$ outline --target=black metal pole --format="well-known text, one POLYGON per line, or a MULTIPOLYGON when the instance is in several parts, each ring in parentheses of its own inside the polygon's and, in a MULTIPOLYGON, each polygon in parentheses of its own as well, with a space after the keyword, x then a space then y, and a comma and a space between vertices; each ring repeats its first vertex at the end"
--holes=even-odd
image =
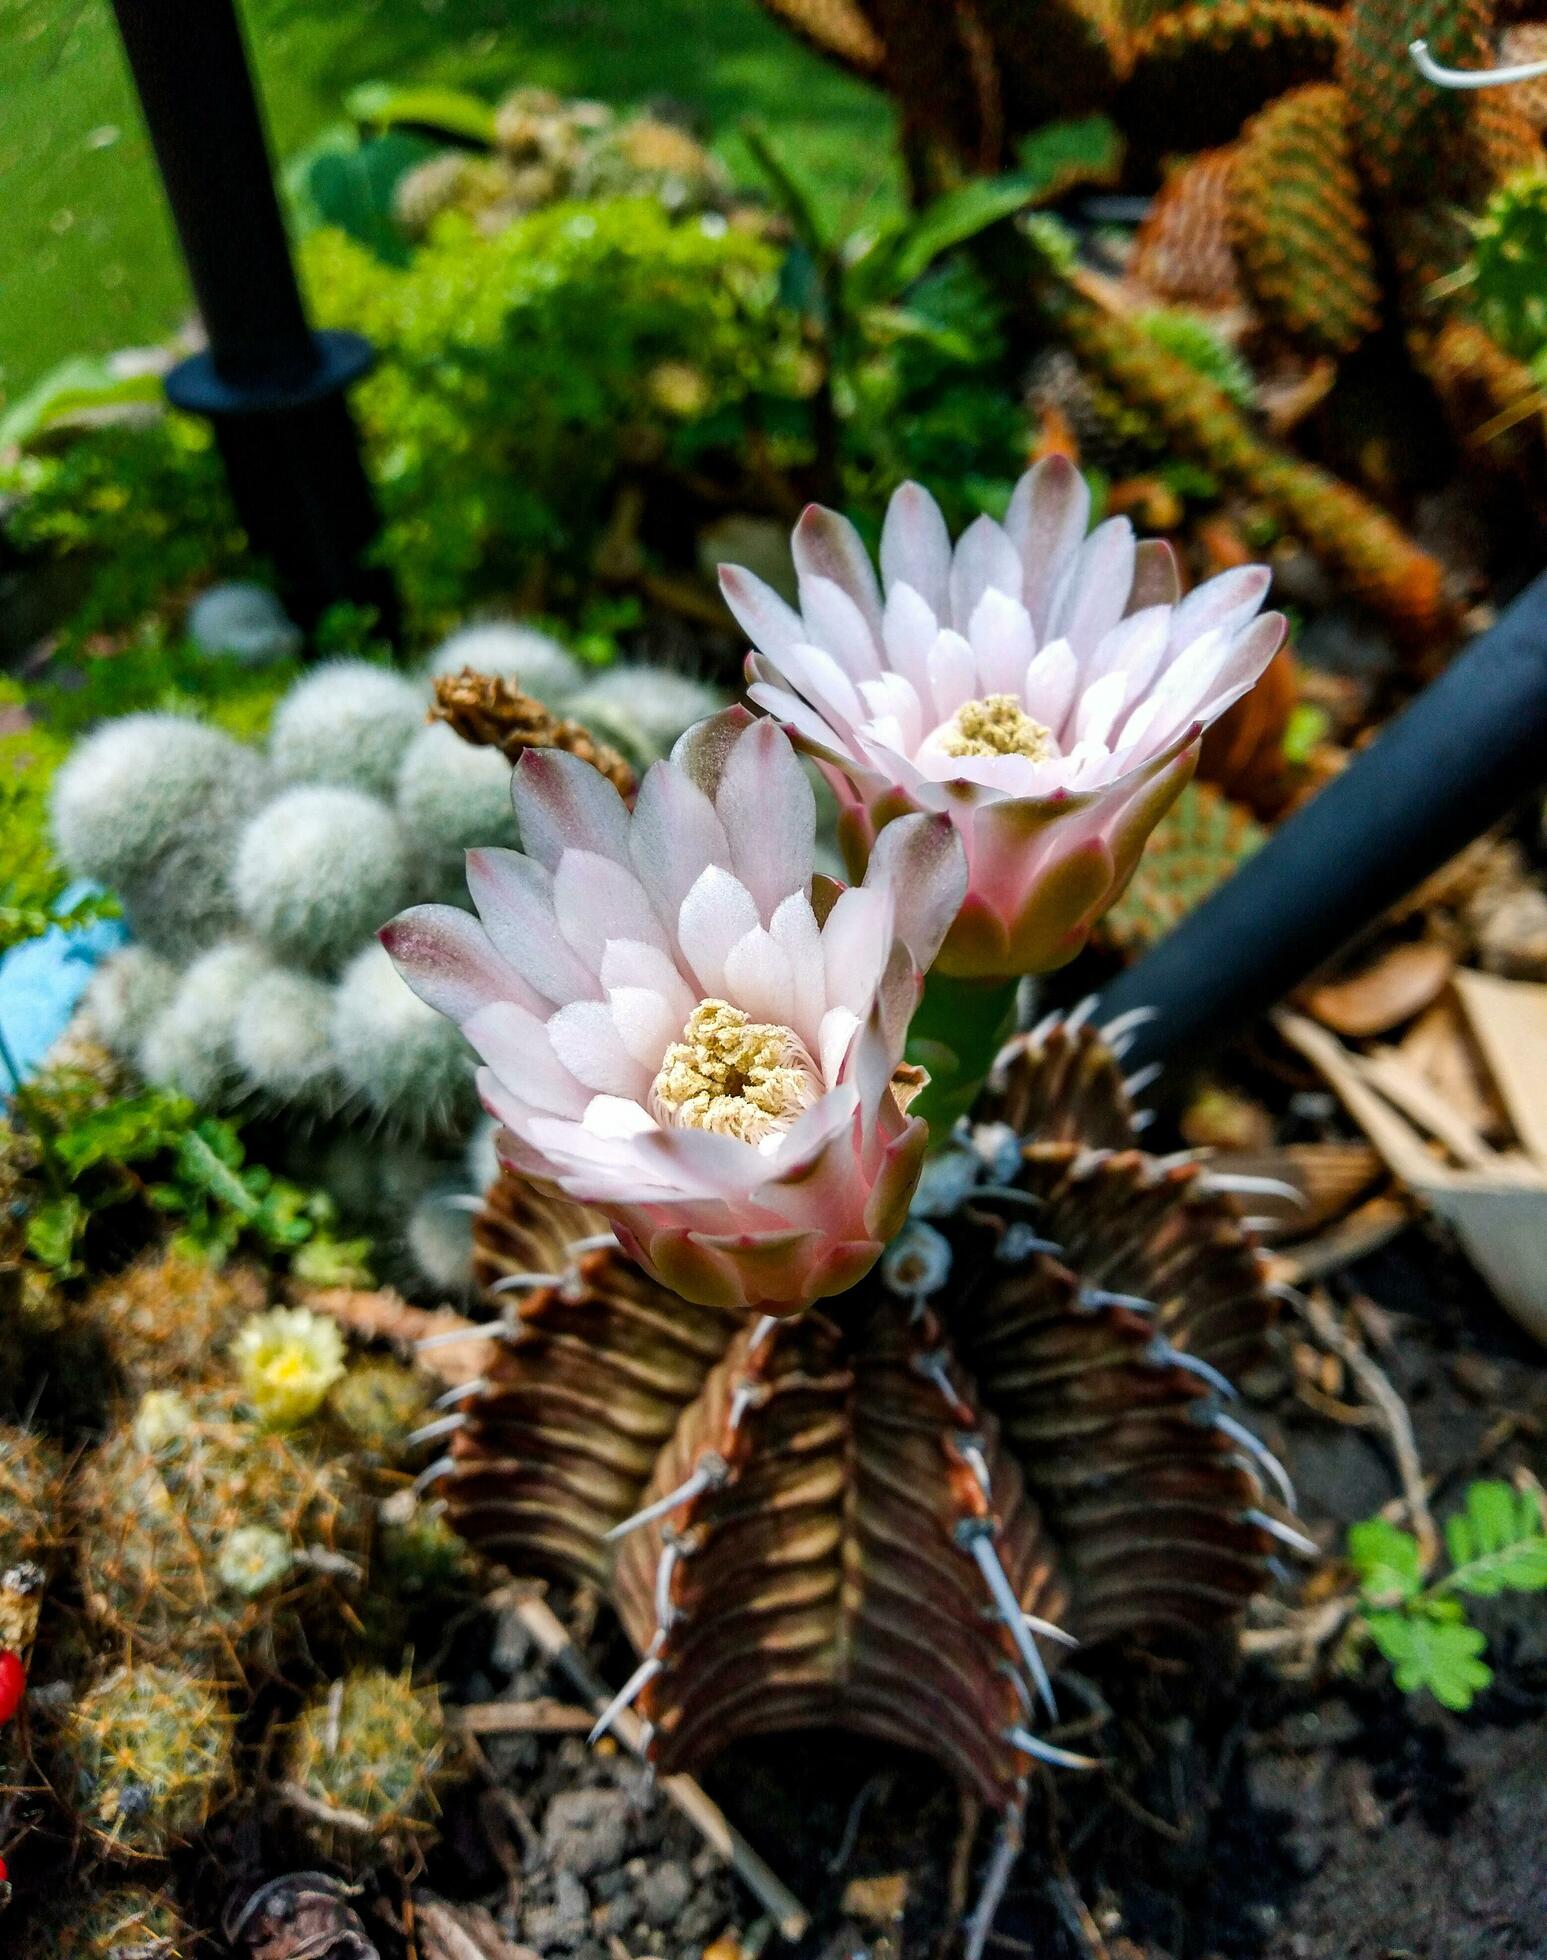
POLYGON ((397 634, 397 599, 389 576, 364 562, 379 522, 344 392, 372 363, 370 345, 354 333, 313 333, 305 317, 275 192, 267 142, 233 0, 113 0, 114 10, 207 334, 208 350, 178 365, 166 379, 173 404, 213 421, 239 516, 255 550, 271 561, 289 609, 304 626, 340 599, 374 606, 389 637, 397 634))
POLYGON ((1100 1019, 1146 1005, 1157 1011, 1129 1051, 1124 1067, 1195 1061, 1270 1008, 1474 838, 1500 820, 1547 777, 1547 576, 1545 572, 1335 780, 1288 820, 1230 881, 1101 995, 1100 1019))

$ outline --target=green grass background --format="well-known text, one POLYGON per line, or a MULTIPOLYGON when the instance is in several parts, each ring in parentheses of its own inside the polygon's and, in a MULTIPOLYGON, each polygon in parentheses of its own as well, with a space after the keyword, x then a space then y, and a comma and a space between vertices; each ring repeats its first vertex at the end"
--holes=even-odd
MULTIPOLYGON (((751 178, 735 127, 748 116, 764 121, 830 216, 897 194, 887 111, 879 98, 791 41, 751 0, 330 0, 238 0, 277 152, 284 157, 339 117, 342 92, 367 79, 439 81, 470 87, 492 98, 524 82, 627 105, 666 97, 704 113, 731 168, 751 178)), ((60 358, 154 340, 179 323, 190 300, 107 0, 0 0, 0 409, 60 358)))

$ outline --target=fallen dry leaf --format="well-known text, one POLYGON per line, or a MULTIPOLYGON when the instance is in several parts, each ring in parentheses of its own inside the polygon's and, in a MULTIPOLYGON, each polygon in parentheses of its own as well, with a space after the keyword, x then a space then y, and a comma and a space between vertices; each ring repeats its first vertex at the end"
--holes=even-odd
POLYGON ((1300 1004, 1320 1022, 1345 1038, 1360 1039, 1381 1035, 1414 1018, 1434 1003, 1449 981, 1456 965, 1453 953, 1433 941, 1403 943, 1389 949, 1370 964, 1340 980, 1311 987, 1300 996, 1300 1004))

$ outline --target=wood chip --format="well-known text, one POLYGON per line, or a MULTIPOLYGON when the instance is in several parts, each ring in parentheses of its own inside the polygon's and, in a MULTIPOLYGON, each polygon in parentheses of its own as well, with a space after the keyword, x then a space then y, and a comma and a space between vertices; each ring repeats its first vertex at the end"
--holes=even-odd
POLYGON ((336 1288, 307 1292, 301 1303, 315 1311, 326 1314, 359 1339, 388 1341, 450 1387, 485 1377, 496 1355, 495 1343, 475 1331, 474 1323, 449 1309, 427 1310, 410 1305, 388 1289, 372 1290, 336 1288), (467 1329, 468 1339, 421 1351, 417 1345, 428 1338, 455 1333, 467 1329))
POLYGON ((448 1717, 457 1728, 473 1735, 587 1733, 594 1725, 595 1717, 585 1709, 557 1700, 544 1698, 524 1701, 499 1701, 468 1705, 448 1710, 448 1717))
POLYGON ((424 1891, 414 1894, 416 1934, 421 1960, 541 1960, 533 1948, 513 1943, 502 1934, 492 1916, 480 1906, 452 1905, 424 1891))
POLYGON ((1397 944, 1369 965, 1340 980, 1311 987, 1300 995, 1300 1004, 1321 1023, 1348 1039, 1365 1039, 1384 1034, 1413 1019, 1436 1000, 1449 981, 1456 965, 1451 950, 1432 941, 1397 944))

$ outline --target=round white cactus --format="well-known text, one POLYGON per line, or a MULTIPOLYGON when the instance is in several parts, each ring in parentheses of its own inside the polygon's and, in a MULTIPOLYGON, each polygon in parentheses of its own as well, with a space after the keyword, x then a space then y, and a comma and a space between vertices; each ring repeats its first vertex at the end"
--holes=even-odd
POLYGON ((272 964, 250 981, 237 1008, 232 1031, 233 1060, 245 1086, 272 1103, 321 1112, 331 1111, 344 1099, 331 1045, 333 988, 311 975, 272 964))
POLYGON ((168 1006, 152 1021, 139 1046, 138 1063, 146 1079, 178 1090, 203 1106, 218 1106, 231 1098, 238 1084, 233 1039, 235 1018, 248 987, 264 972, 267 964, 260 949, 243 940, 223 940, 193 962, 184 973, 168 1006))
POLYGON ((404 753, 397 783, 396 809, 405 831, 440 889, 449 878, 460 881, 463 853, 471 847, 493 845, 517 846, 519 839, 511 797, 512 766, 497 749, 467 743, 446 723, 434 723, 418 731, 404 753))
POLYGON ((188 612, 186 627, 189 638, 206 654, 226 657, 243 666, 259 666, 297 656, 304 642, 301 630, 291 621, 277 595, 268 588, 248 582, 225 582, 209 588, 194 601, 188 612))
POLYGON ((232 887, 241 917, 264 944, 283 959, 326 970, 334 969, 413 896, 411 860, 407 840, 393 812, 375 798, 351 787, 307 786, 287 790, 257 814, 240 835, 232 873, 232 887))
POLYGON ((466 627, 454 633, 429 656, 425 671, 430 678, 456 674, 465 669, 511 680, 550 709, 559 709, 584 684, 587 669, 557 641, 535 629, 510 622, 493 621, 466 627))
POLYGON ((424 722, 429 700, 423 685, 362 660, 346 660, 322 665, 289 691, 276 709, 270 732, 269 753, 276 775, 285 782, 347 787, 390 797, 404 746, 424 722))
POLYGON ((157 1017, 170 1005, 180 981, 176 967, 142 945, 131 944, 114 953, 98 968, 89 985, 83 1003, 103 1043, 119 1056, 132 1056, 157 1017))
POLYGON ((136 935, 153 950, 180 961, 228 933, 237 921, 227 883, 236 832, 267 791, 267 773, 262 757, 219 730, 186 716, 147 712, 114 719, 78 745, 55 779, 52 806, 53 833, 60 857, 74 875, 94 879, 120 892, 136 935))
POLYGON ((676 740, 687 728, 726 707, 728 695, 708 683, 673 670, 622 661, 596 674, 567 704, 566 712, 600 737, 621 749, 633 763, 644 768, 668 754, 676 740))
POLYGON ((469 1294, 473 1286, 473 1217, 461 1200, 467 1197, 456 1180, 439 1183, 420 1198, 410 1214, 406 1231, 407 1249, 419 1276, 437 1293, 459 1297, 469 1294))
POLYGON ((464 1161, 471 1191, 480 1195, 486 1193, 499 1175, 501 1167, 496 1145, 500 1125, 495 1118, 483 1113, 474 1126, 466 1143, 464 1161))
POLYGON ((381 1125, 407 1135, 442 1131, 469 1112, 473 1099, 473 1059, 456 1026, 424 1004, 400 978, 385 950, 374 942, 366 946, 346 967, 335 993, 332 1032, 333 1051, 346 1084, 381 1125))

